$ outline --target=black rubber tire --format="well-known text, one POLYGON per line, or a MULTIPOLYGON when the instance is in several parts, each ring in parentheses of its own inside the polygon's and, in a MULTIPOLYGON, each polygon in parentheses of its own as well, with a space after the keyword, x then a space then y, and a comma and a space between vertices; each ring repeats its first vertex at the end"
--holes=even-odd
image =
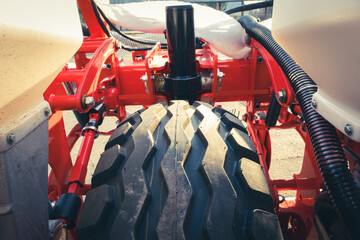
POLYGON ((268 185, 253 144, 241 121, 231 113, 205 103, 196 102, 191 106, 185 101, 172 101, 169 107, 159 104, 151 106, 145 111, 134 113, 121 123, 110 138, 96 168, 92 180, 92 189, 88 193, 77 225, 77 239, 83 239, 283 239, 277 217, 274 213, 273 202, 268 185))

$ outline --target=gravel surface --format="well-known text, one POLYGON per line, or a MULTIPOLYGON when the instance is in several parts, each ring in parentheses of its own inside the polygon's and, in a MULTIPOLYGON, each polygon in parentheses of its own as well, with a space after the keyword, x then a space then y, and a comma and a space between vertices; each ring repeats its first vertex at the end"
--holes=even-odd
MULTIPOLYGON (((270 175, 272 179, 291 179, 293 175, 299 173, 301 169, 302 158, 304 149, 304 143, 301 138, 295 130, 271 130, 270 134, 272 142, 272 160, 270 170, 270 175)), ((99 136, 95 141, 90 161, 88 167, 88 173, 86 179, 86 183, 91 183, 91 177, 94 170, 106 143, 110 136, 99 136)), ((224 108, 240 117, 245 113, 245 108, 243 102, 229 102, 227 103, 218 103, 224 108)), ((116 127, 117 118, 108 116, 98 130, 105 132, 112 130, 116 127)), ((64 111, 63 114, 64 115, 66 132, 69 132, 76 122, 75 118, 72 111, 64 111)), ((71 156, 74 162, 77 156, 81 142, 81 137, 74 147, 71 153, 71 156)), ((133 112, 141 108, 143 106, 129 106, 126 111, 133 112)), ((288 191, 281 194, 287 197, 294 196, 296 191, 288 191)))

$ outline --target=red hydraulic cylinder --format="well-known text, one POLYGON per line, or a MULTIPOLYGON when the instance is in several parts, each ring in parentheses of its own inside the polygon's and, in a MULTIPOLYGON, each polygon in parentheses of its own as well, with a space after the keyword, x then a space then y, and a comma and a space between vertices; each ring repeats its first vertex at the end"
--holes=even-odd
MULTIPOLYGON (((90 128, 84 131, 84 136, 78 155, 74 166, 73 166, 69 180, 69 188, 68 193, 80 194, 81 189, 84 185, 87 172, 87 168, 94 141, 97 134, 97 129, 92 129, 90 128)), ((99 121, 99 114, 92 114, 89 121, 94 120, 99 121)))
POLYGON ((76 162, 71 172, 71 174, 69 180, 70 185, 69 188, 68 193, 74 193, 79 194, 80 190, 80 188, 84 185, 87 172, 87 168, 90 156, 94 141, 95 137, 95 132, 91 130, 87 132, 86 132, 83 139, 78 156, 77 157, 76 162))

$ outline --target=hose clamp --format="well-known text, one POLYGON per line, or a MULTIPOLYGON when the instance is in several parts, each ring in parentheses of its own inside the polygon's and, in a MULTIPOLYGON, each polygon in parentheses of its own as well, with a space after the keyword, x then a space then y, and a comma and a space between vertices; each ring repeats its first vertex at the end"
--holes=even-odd
POLYGON ((94 131, 95 133, 95 138, 97 138, 99 136, 98 125, 97 121, 95 119, 91 119, 82 130, 82 136, 84 136, 87 131, 94 131))

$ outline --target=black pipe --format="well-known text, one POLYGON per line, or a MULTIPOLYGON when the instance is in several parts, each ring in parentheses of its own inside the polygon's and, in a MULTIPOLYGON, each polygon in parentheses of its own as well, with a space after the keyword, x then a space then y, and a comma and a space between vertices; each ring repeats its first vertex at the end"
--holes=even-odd
POLYGON ((270 30, 258 23, 254 17, 248 16, 244 16, 238 20, 249 36, 259 42, 272 55, 284 72, 293 88, 302 111, 303 115, 313 147, 317 162, 327 187, 335 205, 339 209, 351 235, 355 239, 360 236, 360 197, 359 190, 356 188, 354 180, 348 168, 348 164, 341 146, 340 141, 335 128, 326 120, 315 111, 311 105, 313 94, 317 91, 317 87, 313 81, 279 45, 275 41, 272 37, 270 30))
POLYGON ((196 76, 195 53, 195 41, 193 9, 192 5, 185 5, 183 6, 172 6, 166 7, 166 31, 168 43, 169 62, 171 71, 170 76, 171 78, 181 77, 196 76))
POLYGON ((279 103, 276 98, 275 92, 273 90, 271 97, 270 102, 266 116, 265 123, 268 127, 273 127, 276 125, 279 115, 281 109, 281 105, 279 103))
POLYGON ((225 11, 225 13, 230 14, 239 12, 248 11, 256 9, 264 8, 268 7, 272 7, 273 5, 273 1, 271 0, 272 1, 267 1, 251 4, 244 5, 225 11))
POLYGON ((180 6, 170 6, 166 7, 166 32, 168 44, 170 74, 166 79, 166 90, 172 93, 172 99, 183 99, 188 100, 192 103, 195 99, 195 95, 197 87, 197 83, 199 82, 199 76, 196 71, 195 46, 194 17, 193 7, 190 5, 182 5, 180 6))

